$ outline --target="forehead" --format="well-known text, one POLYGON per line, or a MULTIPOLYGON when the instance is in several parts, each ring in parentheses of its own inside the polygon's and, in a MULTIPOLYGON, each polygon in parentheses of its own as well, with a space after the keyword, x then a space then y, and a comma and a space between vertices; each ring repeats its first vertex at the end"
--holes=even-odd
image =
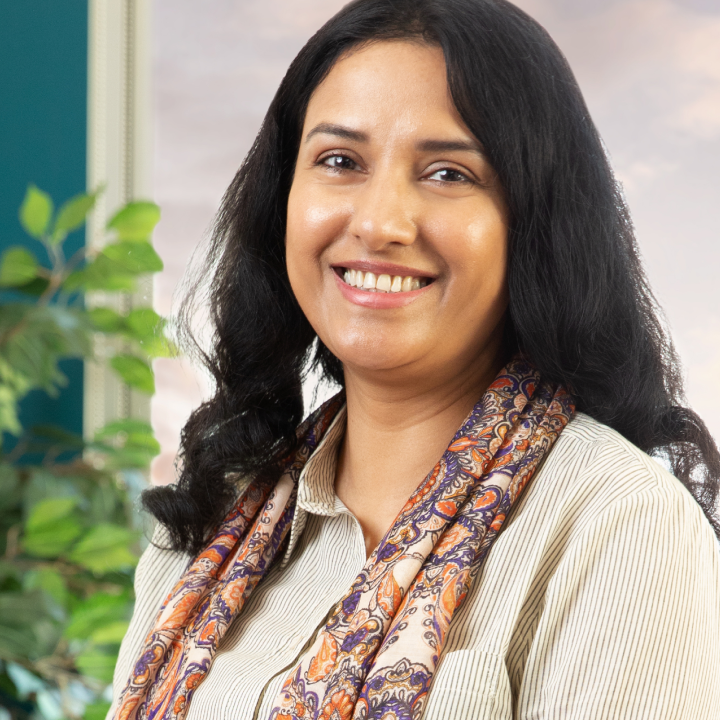
POLYGON ((446 67, 442 50, 438 47, 408 40, 374 42, 356 48, 341 56, 311 96, 305 119, 304 135, 318 123, 331 122, 358 128, 364 131, 399 129, 438 130, 445 126, 450 130, 465 129, 451 98, 446 77, 446 67))

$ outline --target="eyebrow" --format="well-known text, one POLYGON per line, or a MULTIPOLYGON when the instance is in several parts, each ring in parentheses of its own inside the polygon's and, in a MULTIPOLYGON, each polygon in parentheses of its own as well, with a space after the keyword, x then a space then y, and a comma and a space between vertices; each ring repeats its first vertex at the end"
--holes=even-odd
POLYGON ((344 126, 330 123, 320 123, 309 132, 305 140, 307 142, 316 135, 321 134, 327 134, 357 142, 368 142, 368 135, 360 131, 350 129, 344 126))
POLYGON ((417 144, 417 149, 423 152, 450 152, 457 151, 472 152, 482 156, 485 155, 483 148, 477 141, 453 140, 425 140, 417 144))
MULTIPOLYGON (((472 152, 481 156, 485 157, 484 149, 479 142, 472 140, 437 140, 429 139, 421 141, 417 144, 417 149, 422 152, 450 152, 457 151, 472 152)), ((311 130, 304 139, 307 143, 314 135, 326 134, 360 143, 368 142, 369 138, 366 133, 340 125, 329 123, 320 123, 311 130)))

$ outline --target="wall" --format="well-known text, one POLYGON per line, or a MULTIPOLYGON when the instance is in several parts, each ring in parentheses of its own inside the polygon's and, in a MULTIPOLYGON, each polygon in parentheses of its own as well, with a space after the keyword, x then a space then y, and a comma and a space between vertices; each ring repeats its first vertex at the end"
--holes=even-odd
MULTIPOLYGON (((87 52, 87 0, 18 0, 3 3, 0 12, 0 189, 0 252, 11 245, 26 244, 35 252, 42 250, 39 243, 25 236, 18 221, 18 211, 28 183, 32 182, 49 193, 58 204, 86 189, 87 52)), ((82 431, 83 367, 80 359, 63 362, 62 368, 70 381, 58 399, 51 399, 43 392, 32 392, 21 405, 21 422, 33 424, 53 423, 79 435, 82 431)), ((78 231, 67 240, 68 251, 73 252, 84 244, 84 232, 78 231)))

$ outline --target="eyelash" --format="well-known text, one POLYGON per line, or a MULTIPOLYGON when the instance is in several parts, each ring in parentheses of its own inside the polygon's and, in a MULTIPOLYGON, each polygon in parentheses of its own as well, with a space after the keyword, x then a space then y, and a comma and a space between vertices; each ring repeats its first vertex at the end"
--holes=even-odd
MULTIPOLYGON (((341 158, 350 162, 357 167, 357 163, 349 157, 338 153, 334 153, 320 158, 317 162, 317 165, 326 167, 337 174, 352 170, 350 168, 334 166, 327 164, 327 161, 334 158, 341 158)), ((454 168, 444 167, 446 168, 440 168, 434 171, 430 176, 443 172, 454 173, 464 179, 453 181, 438 181, 444 184, 454 184, 458 185, 465 184, 475 184, 474 180, 464 173, 454 168)))

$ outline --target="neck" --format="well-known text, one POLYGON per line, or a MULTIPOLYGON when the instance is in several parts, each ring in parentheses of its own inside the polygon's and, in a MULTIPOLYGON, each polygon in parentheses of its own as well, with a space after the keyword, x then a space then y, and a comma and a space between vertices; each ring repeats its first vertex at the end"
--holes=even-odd
POLYGON ((376 547, 410 496, 439 460, 463 421, 500 370, 502 362, 495 359, 489 362, 475 362, 464 371, 443 379, 438 372, 434 382, 419 383, 415 380, 406 382, 388 381, 371 373, 360 373, 346 368, 347 428, 340 452, 336 480, 336 491, 340 499, 359 521, 364 533, 367 556, 376 547))

